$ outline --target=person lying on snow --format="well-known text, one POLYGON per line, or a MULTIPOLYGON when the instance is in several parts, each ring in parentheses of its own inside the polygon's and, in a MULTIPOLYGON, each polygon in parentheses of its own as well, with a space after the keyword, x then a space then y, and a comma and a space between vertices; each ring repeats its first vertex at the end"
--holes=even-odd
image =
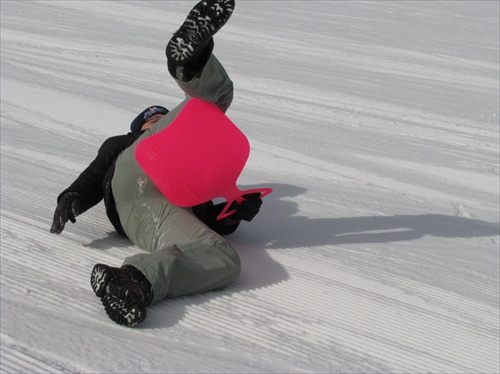
POLYGON ((147 108, 134 119, 128 134, 109 138, 102 144, 95 159, 70 186, 59 195, 50 233, 61 234, 68 220, 74 223, 75 218, 104 199, 108 217, 118 233, 127 238, 146 252, 126 258, 121 269, 102 264, 95 265, 91 273, 91 285, 96 296, 100 298, 107 314, 116 323, 127 326, 134 326, 144 321, 147 315, 146 307, 163 299, 205 292, 226 287, 237 279, 240 273, 240 259, 236 252, 221 235, 234 233, 241 220, 251 221, 259 211, 262 202, 259 193, 244 195, 245 201, 240 204, 234 202, 235 213, 221 220, 216 219, 226 203, 216 204, 210 202, 191 208, 181 208, 170 203, 155 186, 140 167, 134 156, 136 146, 142 139, 155 134, 168 126, 175 118, 191 96, 216 104, 225 113, 233 99, 233 84, 223 67, 212 53, 214 45, 213 36, 228 20, 234 9, 234 0, 205 0, 198 3, 191 11, 185 21, 168 43, 166 50, 169 72, 189 98, 170 111, 158 105, 147 108))

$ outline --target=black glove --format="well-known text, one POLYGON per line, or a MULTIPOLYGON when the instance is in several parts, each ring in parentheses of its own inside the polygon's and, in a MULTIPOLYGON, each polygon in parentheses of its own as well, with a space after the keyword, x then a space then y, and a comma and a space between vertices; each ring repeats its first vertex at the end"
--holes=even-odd
POLYGON ((230 210, 234 209, 237 211, 229 217, 233 220, 240 220, 251 221, 258 213, 262 204, 262 200, 260 197, 261 193, 253 193, 241 196, 246 200, 240 203, 235 202, 231 204, 230 210))
POLYGON ((68 192, 63 195, 59 201, 54 214, 53 223, 50 230, 50 233, 60 234, 63 230, 68 220, 75 224, 76 220, 75 217, 81 213, 81 202, 80 195, 75 192, 68 192))

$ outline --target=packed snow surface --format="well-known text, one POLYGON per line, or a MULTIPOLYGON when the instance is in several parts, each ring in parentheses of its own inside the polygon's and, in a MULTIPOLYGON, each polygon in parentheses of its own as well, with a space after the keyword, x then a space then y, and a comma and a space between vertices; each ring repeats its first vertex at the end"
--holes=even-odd
POLYGON ((124 328, 110 321, 89 285, 90 270, 98 261, 119 267, 124 258, 141 250, 114 233, 101 204, 81 216, 59 236, 48 233, 57 197, 95 157, 98 147, 108 137, 126 132, 135 115, 149 105, 176 106, 184 96, 167 72, 164 50, 166 44, 195 1, 1 1, 1 373, 175 373, 180 372, 227 373, 499 372, 499 1, 238 1, 231 21, 217 34, 215 52, 235 82, 235 100, 227 114, 250 139, 252 154, 237 183, 243 188, 272 187, 259 216, 228 238, 243 260, 242 278, 223 291, 168 300, 150 307, 147 321, 136 328, 124 328))

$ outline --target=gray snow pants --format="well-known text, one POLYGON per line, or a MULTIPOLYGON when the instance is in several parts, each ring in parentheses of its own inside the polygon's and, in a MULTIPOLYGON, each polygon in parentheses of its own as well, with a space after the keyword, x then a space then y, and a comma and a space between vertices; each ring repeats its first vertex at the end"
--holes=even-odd
POLYGON ((203 292, 225 287, 237 279, 240 272, 240 260, 238 255, 225 239, 210 229, 195 216, 190 209, 178 207, 170 203, 147 176, 134 158, 135 147, 141 140, 162 130, 172 122, 190 97, 196 97, 216 104, 225 112, 231 103, 233 95, 233 84, 219 61, 212 55, 199 78, 187 82, 176 81, 188 98, 166 115, 118 157, 112 182, 112 190, 121 223, 127 235, 132 242, 147 252, 127 257, 122 265, 131 265, 141 271, 152 284, 154 296, 153 303, 168 297, 174 297, 203 292))

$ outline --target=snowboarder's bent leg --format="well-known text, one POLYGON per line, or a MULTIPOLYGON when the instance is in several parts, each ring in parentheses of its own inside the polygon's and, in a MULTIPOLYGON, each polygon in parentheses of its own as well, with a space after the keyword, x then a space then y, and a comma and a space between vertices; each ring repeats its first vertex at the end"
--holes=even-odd
POLYGON ((240 261, 238 255, 225 239, 212 230, 197 218, 191 210, 173 205, 163 196, 150 179, 144 176, 142 171, 138 166, 129 168, 127 173, 115 175, 112 182, 114 192, 116 183, 119 187, 115 188, 121 192, 116 200, 116 205, 123 228, 132 242, 148 252, 127 258, 124 265, 131 265, 141 271, 153 286, 154 303, 168 297, 172 297, 203 292, 226 286, 236 280, 240 271, 240 261))
POLYGON ((209 244, 197 243, 174 245, 152 253, 137 254, 126 259, 123 265, 130 265, 141 271, 153 286, 153 303, 169 298, 205 292, 226 287, 238 278, 241 268, 239 256, 224 240, 209 244))

